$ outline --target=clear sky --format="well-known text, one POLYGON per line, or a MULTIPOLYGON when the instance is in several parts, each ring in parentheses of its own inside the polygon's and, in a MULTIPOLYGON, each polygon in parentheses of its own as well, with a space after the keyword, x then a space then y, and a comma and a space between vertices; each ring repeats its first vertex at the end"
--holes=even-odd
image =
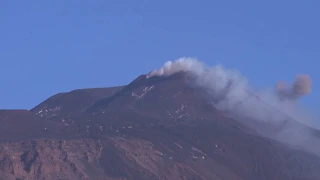
POLYGON ((313 80, 313 92, 302 101, 313 107, 319 107, 320 87, 320 73, 319 69, 320 51, 320 0, 271 0, 267 1, 247 0, 205 0, 201 1, 181 0, 51 0, 0 0, 0 7, 0 100, 0 108, 31 108, 55 93, 90 87, 105 87, 126 84, 139 75, 160 67, 165 61, 177 59, 182 56, 197 57, 210 66, 221 62, 225 67, 239 69, 249 80, 251 85, 258 87, 271 87, 279 80, 292 81, 296 73, 305 73, 310 75, 313 80))

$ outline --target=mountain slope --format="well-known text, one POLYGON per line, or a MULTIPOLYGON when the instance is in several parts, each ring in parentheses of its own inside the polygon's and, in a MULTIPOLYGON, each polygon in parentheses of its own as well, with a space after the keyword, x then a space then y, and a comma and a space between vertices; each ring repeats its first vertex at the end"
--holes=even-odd
MULTIPOLYGON (((208 91, 195 85, 193 74, 182 72, 165 77, 161 76, 149 77, 142 75, 110 96, 97 96, 96 101, 85 104, 87 109, 78 108, 82 98, 77 98, 77 102, 67 96, 58 96, 59 102, 59 107, 65 107, 65 113, 60 113, 58 118, 74 118, 74 123, 67 126, 63 124, 49 121, 53 118, 37 116, 30 111, 25 119, 22 113, 17 122, 24 121, 26 126, 36 118, 26 118, 35 117, 44 124, 39 127, 40 130, 50 122, 56 131, 71 134, 61 139, 58 135, 45 134, 44 139, 37 139, 43 134, 33 137, 21 138, 23 134, 17 134, 19 138, 13 139, 9 142, 0 144, 0 177, 27 179, 137 179, 143 180, 156 179, 170 179, 237 180, 315 180, 320 178, 320 157, 302 150, 296 149, 263 136, 254 127, 249 126, 240 119, 216 108, 215 104, 216 100, 208 91), (72 112, 73 108, 78 110, 72 112)), ((46 101, 46 106, 56 107, 55 101, 46 101)), ((12 131, 16 129, 20 131, 19 124, 16 123, 9 128, 12 131)), ((36 127, 31 131, 40 132, 36 127)), ((83 97, 82 93, 75 97, 83 97)), ((3 118, 5 123, 11 122, 3 118)), ((39 109, 32 111, 37 113, 39 109)), ((83 102, 87 102, 85 97, 83 102)))
POLYGON ((75 134, 65 132, 62 125, 54 122, 49 121, 45 121, 32 113, 26 110, 0 110, 0 142, 11 141, 17 141, 33 139, 53 138, 60 139, 68 139, 75 136, 75 134))
POLYGON ((63 116, 65 118, 64 121, 69 121, 71 117, 79 115, 96 101, 102 98, 111 96, 115 93, 123 88, 123 86, 117 86, 119 87, 103 88, 80 89, 65 93, 60 93, 53 96, 49 98, 32 109, 30 111, 41 117, 47 118, 52 120, 59 121, 63 120, 63 116))
MULTIPOLYGON (((310 173, 303 170, 290 170, 291 166, 299 167, 300 163, 307 164, 312 161, 315 164, 319 163, 319 159, 315 156, 306 153, 291 149, 272 140, 260 136, 253 129, 245 127, 239 120, 234 120, 228 117, 228 115, 218 110, 212 105, 209 94, 193 85, 189 76, 184 73, 179 73, 166 78, 162 77, 156 77, 152 79, 146 79, 145 76, 141 76, 111 98, 107 98, 99 101, 89 109, 87 116, 83 122, 84 131, 89 132, 85 135, 95 138, 100 137, 117 136, 147 140, 151 142, 162 149, 157 149, 164 154, 170 154, 167 158, 189 159, 192 160, 201 159, 204 154, 208 155, 213 149, 217 149, 224 155, 216 165, 216 167, 227 166, 224 174, 232 175, 240 179, 290 179, 294 177, 306 177, 310 173), (195 148, 205 153, 196 156, 192 155, 192 145, 201 146, 195 148), (186 150, 181 150, 180 144, 186 144, 190 147, 186 150), (237 171, 244 163, 248 166, 241 171, 237 171), (234 160, 238 158, 239 164, 235 165, 234 160), (92 112, 96 118, 89 118, 92 112), (295 163, 295 157, 300 160, 295 163), (260 166, 256 171, 254 166, 260 166), (287 159, 293 158, 292 163, 287 159), (271 160, 272 156, 277 156, 271 160), (200 132, 206 132, 204 135, 200 132)), ((206 168, 210 164, 207 164, 201 169, 203 174, 209 174, 213 171, 206 168)), ((205 159, 218 160, 217 156, 204 156, 205 159)), ((221 175, 223 179, 230 179, 231 177, 221 175)), ((207 178, 220 176, 211 174, 207 178)), ((189 167, 185 162, 183 164, 189 167)))

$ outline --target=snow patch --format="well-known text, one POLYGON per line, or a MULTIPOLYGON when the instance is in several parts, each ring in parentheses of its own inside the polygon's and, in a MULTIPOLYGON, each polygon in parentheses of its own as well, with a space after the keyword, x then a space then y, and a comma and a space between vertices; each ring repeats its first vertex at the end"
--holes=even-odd
POLYGON ((186 102, 185 104, 182 104, 180 108, 174 112, 178 113, 182 112, 187 106, 186 102))
POLYGON ((137 99, 140 99, 144 96, 151 90, 154 88, 154 85, 153 85, 149 87, 148 86, 146 87, 142 90, 143 92, 139 95, 135 93, 132 92, 131 95, 137 99))
POLYGON ((39 115, 42 117, 46 117, 47 118, 52 117, 58 115, 61 108, 62 107, 57 107, 59 106, 52 108, 48 109, 45 105, 45 107, 41 109, 37 112, 34 114, 39 115))
POLYGON ((200 153, 203 155, 207 155, 204 153, 200 150, 194 147, 192 147, 192 150, 200 153))
POLYGON ((176 145, 180 148, 182 149, 183 147, 179 144, 176 142, 175 141, 175 145, 176 145))

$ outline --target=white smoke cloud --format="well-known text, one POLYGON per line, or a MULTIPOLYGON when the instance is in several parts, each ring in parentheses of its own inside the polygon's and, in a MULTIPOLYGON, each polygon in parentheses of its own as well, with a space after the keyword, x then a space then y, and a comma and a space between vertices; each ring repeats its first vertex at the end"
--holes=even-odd
POLYGON ((175 73, 182 71, 190 71, 194 72, 198 74, 205 69, 205 65, 193 58, 186 58, 184 57, 172 62, 173 61, 167 61, 159 70, 155 70, 148 74, 147 76, 148 78, 154 76, 169 76, 175 73))
MULTIPOLYGON (((183 71, 190 72, 196 75, 197 79, 196 81, 198 85, 208 90, 217 101, 215 106, 221 109, 236 114, 236 117, 248 118, 262 122, 266 122, 270 123, 279 124, 288 120, 288 116, 304 124, 312 124, 314 121, 310 115, 296 106, 297 99, 311 92, 311 81, 309 77, 305 75, 298 75, 295 82, 292 84, 292 88, 288 88, 283 84, 278 84, 275 88, 269 89, 259 92, 253 92, 249 86, 247 78, 237 71, 232 69, 226 69, 219 65, 209 67, 196 59, 183 57, 175 61, 169 61, 164 64, 162 68, 153 71, 147 75, 147 79, 154 76, 169 76, 175 73, 183 71), (285 100, 278 97, 284 97, 284 94, 289 94, 285 100), (280 92, 286 92, 281 94, 280 92)), ((306 146, 305 145, 311 146, 309 139, 320 144, 320 140, 310 135, 312 134, 299 126, 292 125, 271 136, 280 141, 296 145, 306 146)))

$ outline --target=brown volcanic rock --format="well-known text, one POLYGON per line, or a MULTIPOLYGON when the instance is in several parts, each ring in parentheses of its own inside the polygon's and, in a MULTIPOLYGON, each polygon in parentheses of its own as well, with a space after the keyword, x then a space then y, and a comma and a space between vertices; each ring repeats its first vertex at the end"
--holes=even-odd
POLYGON ((223 130, 213 129, 209 127, 195 129, 189 126, 184 126, 162 130, 153 128, 145 129, 137 129, 123 137, 121 132, 118 136, 110 136, 100 140, 88 139, 62 141, 54 140, 44 140, 4 143, 0 147, 0 177, 11 175, 15 178, 26 179, 139 179, 143 180, 154 179, 227 179, 252 180, 259 179, 263 180, 270 179, 274 180, 305 179, 317 179, 319 175, 319 158, 302 152, 291 150, 280 144, 249 135, 245 136, 238 133, 230 134, 223 130))
POLYGON ((87 175, 98 174, 100 173, 92 170, 100 170, 95 167, 101 155, 101 150, 102 148, 98 141, 82 139, 84 140, 57 141, 59 140, 45 140, 29 141, 10 143, 4 143, 0 145, 0 174, 12 174, 15 178, 26 179, 88 179, 87 175))
POLYGON ((156 179, 186 179, 182 177, 193 177, 200 180, 201 175, 195 172, 192 167, 167 157, 157 150, 151 142, 143 140, 131 139, 127 139, 119 137, 114 137, 103 140, 95 140, 89 139, 62 141, 52 140, 46 140, 30 141, 11 143, 5 143, 0 146, 0 176, 10 176, 12 180, 17 178, 24 179, 124 179, 139 179, 143 180, 156 179))

